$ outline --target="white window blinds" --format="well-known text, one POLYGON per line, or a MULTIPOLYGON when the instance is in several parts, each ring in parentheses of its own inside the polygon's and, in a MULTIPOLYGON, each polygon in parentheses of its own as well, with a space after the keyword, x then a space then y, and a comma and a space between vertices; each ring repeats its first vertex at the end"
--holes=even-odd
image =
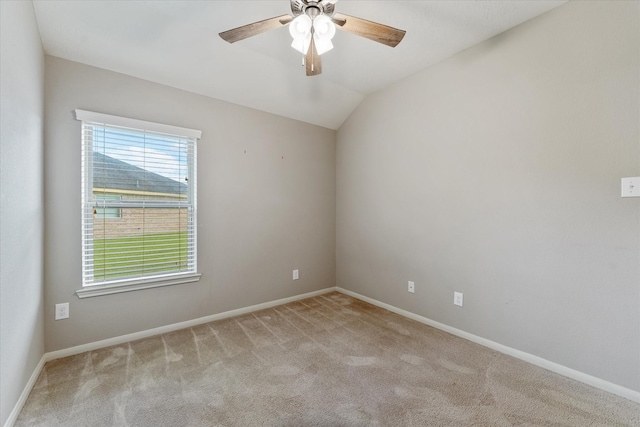
POLYGON ((82 268, 83 286, 116 283, 145 279, 168 278, 197 271, 196 218, 197 209, 196 178, 196 143, 200 135, 199 131, 84 111, 76 109, 76 118, 82 121, 82 268))

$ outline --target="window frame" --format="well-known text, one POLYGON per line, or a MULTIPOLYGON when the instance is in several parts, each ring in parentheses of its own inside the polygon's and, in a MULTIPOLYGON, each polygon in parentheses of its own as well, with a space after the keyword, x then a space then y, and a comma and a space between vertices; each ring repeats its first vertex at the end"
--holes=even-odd
MULTIPOLYGON (((87 151, 93 153, 92 139, 85 142, 84 136, 81 142, 82 150, 82 226, 82 267, 81 288, 75 292, 79 298, 83 298, 185 283, 191 283, 199 281, 201 275, 197 271, 197 142, 201 137, 201 131, 197 130, 82 110, 76 109, 75 114, 77 120, 82 122, 80 127, 84 130, 85 124, 90 125, 126 128, 139 132, 149 132, 193 140, 193 150, 189 150, 187 162, 188 168, 189 193, 187 199, 191 201, 185 205, 184 201, 112 200, 94 200, 93 187, 93 154, 87 156, 87 151), (193 250, 193 259, 188 261, 189 271, 161 273, 148 276, 133 276, 100 281, 93 283, 85 283, 85 269, 87 258, 93 258, 93 249, 86 246, 85 234, 87 217, 91 218, 91 228, 93 228, 93 215, 87 216, 87 209, 106 208, 119 208, 121 216, 124 208, 184 208, 187 207, 192 229, 189 233, 193 250)), ((117 220, 121 218, 105 218, 109 220, 117 220)))

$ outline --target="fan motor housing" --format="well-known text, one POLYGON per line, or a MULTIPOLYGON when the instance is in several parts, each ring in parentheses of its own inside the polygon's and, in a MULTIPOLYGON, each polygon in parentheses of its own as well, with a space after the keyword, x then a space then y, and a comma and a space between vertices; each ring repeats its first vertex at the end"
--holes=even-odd
POLYGON ((312 19, 317 16, 322 14, 327 15, 331 17, 335 11, 334 2, 330 1, 320 0, 316 1, 312 0, 291 0, 291 9, 294 16, 298 16, 302 14, 306 14, 312 19))

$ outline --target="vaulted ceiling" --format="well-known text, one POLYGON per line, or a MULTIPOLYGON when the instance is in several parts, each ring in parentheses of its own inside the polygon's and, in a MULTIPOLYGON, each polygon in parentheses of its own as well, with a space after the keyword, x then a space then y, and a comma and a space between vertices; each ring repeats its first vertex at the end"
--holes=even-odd
POLYGON ((290 13, 289 0, 263 1, 111 1, 105 0, 79 1, 35 0, 34 5, 45 52, 51 55, 122 73, 230 102, 330 128, 337 129, 365 97, 446 58, 564 3, 567 0, 449 1, 367 1, 341 0, 336 5, 336 11, 389 25, 407 31, 405 38, 395 49, 339 30, 334 39, 334 49, 322 56, 323 74, 308 78, 301 64, 301 55, 290 47, 291 39, 286 26, 233 44, 226 43, 218 36, 220 32, 259 20, 290 13))

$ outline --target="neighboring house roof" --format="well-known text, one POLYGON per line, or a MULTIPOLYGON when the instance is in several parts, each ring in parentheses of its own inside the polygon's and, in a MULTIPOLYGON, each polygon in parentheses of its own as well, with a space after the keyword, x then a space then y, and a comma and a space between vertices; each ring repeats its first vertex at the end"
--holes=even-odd
POLYGON ((106 155, 94 151, 93 156, 93 189, 100 188, 116 190, 138 191, 145 192, 175 194, 187 194, 188 188, 187 183, 182 183, 106 155))

